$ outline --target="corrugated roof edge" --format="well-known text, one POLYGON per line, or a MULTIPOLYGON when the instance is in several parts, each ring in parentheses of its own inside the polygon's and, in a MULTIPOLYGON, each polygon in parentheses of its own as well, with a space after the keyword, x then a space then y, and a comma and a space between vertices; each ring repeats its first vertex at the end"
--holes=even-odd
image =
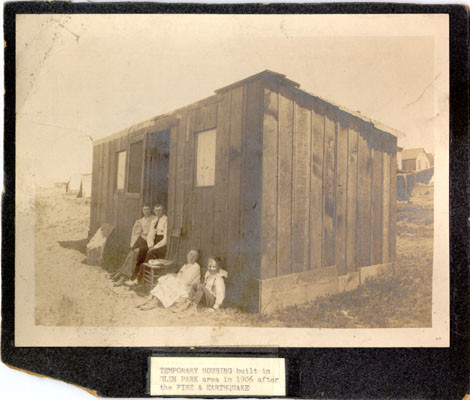
POLYGON ((136 131, 150 126, 158 120, 174 115, 188 108, 192 108, 217 98, 219 94, 225 91, 258 79, 273 79, 296 90, 300 91, 310 96, 328 104, 340 110, 374 126, 378 130, 392 135, 398 138, 403 138, 407 136, 404 133, 394 129, 370 118, 369 118, 358 112, 352 111, 329 100, 315 95, 301 88, 299 83, 286 78, 286 75, 268 70, 263 71, 218 89, 214 91, 216 94, 166 113, 132 125, 118 132, 94 141, 93 145, 97 145, 120 137, 136 131))

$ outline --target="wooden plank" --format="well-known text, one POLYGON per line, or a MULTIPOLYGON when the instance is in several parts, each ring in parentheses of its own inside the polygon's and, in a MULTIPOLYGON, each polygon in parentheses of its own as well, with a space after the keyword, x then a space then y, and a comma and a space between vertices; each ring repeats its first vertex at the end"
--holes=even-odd
POLYGON ((390 238, 389 234, 390 224, 390 154, 384 152, 383 157, 383 178, 382 205, 382 263, 388 263, 390 259, 389 254, 389 242, 390 238))
MULTIPOLYGON (((191 247, 194 247, 200 251, 200 257, 199 261, 202 265, 204 258, 208 256, 202 253, 201 246, 201 235, 200 231, 202 227, 201 217, 202 207, 202 188, 196 187, 195 178, 195 174, 196 162, 195 158, 197 142, 196 137, 196 125, 194 125, 194 129, 191 134, 193 151, 191 171, 192 190, 193 192, 191 198, 191 247)), ((200 112, 196 110, 191 115, 194 119, 191 121, 195 124, 196 116, 200 112)), ((202 126, 200 121, 199 123, 198 127, 202 126)), ((201 121, 204 119, 201 116, 201 121)))
POLYGON ((202 107, 195 109, 194 114, 194 131, 201 131, 205 129, 204 122, 204 108, 202 107))
POLYGON ((186 138, 184 158, 184 199, 183 214, 182 237, 180 244, 180 249, 178 253, 178 261, 184 263, 186 258, 186 254, 190 247, 196 247, 192 240, 193 236, 192 227, 192 207, 194 192, 194 155, 195 151, 194 146, 194 135, 193 128, 194 112, 185 112, 181 117, 181 119, 186 119, 186 138))
POLYGON ((109 159, 109 142, 102 143, 100 162, 100 172, 101 170, 100 177, 100 224, 106 222, 107 198, 107 187, 106 183, 107 175, 109 172, 108 157, 109 159))
POLYGON ((383 155, 382 151, 376 149, 372 149, 372 176, 371 199, 372 202, 371 207, 371 264, 373 265, 381 263, 382 253, 382 200, 383 166, 383 155))
POLYGON ((125 235, 127 235, 126 229, 125 214, 131 212, 126 209, 126 200, 124 192, 118 192, 118 215, 120 216, 117 220, 116 232, 118 244, 122 246, 128 246, 129 237, 125 235))
POLYGON ((356 241, 357 219, 357 169, 358 164, 357 160, 358 150, 358 134, 354 129, 350 128, 348 134, 349 138, 348 145, 348 159, 347 194, 347 231, 346 254, 346 272, 352 272, 356 271, 356 241))
POLYGON ((265 87, 264 92, 263 138, 262 184, 262 252, 260 278, 263 279, 276 276, 277 256, 277 193, 278 189, 277 182, 277 164, 278 142, 277 132, 278 130, 278 95, 276 91, 266 88, 265 87))
POLYGON ((353 272, 342 276, 338 276, 338 292, 341 293, 355 290, 359 287, 360 283, 360 273, 358 272, 353 272))
POLYGON ((218 110, 218 103, 211 103, 213 104, 209 104, 204 107, 204 121, 203 125, 205 130, 216 128, 217 124, 218 110))
POLYGON ((357 215, 357 236, 356 241, 357 245, 356 249, 357 267, 367 266, 370 265, 370 255, 371 239, 370 235, 371 193, 371 168, 372 166, 370 149, 367 140, 367 134, 362 126, 361 130, 358 134, 358 166, 357 189, 358 202, 357 215))
POLYGON ((293 130, 293 109, 294 105, 292 100, 284 95, 281 90, 279 97, 279 146, 278 155, 279 159, 277 168, 278 180, 277 245, 277 276, 288 274, 292 272, 292 148, 293 144, 292 140, 293 130))
MULTIPOLYGON (((184 178, 185 147, 186 125, 186 119, 182 119, 177 128, 177 132, 176 159, 175 166, 176 172, 175 187, 174 218, 173 228, 182 229, 183 223, 184 189, 185 191, 184 178)), ((171 185, 170 181, 171 175, 169 177, 169 186, 171 185)))
POLYGON ((361 285, 371 278, 375 278, 379 276, 388 276, 390 277, 393 273, 394 267, 394 263, 385 263, 363 267, 360 268, 360 283, 361 285))
POLYGON ((146 146, 145 148, 147 138, 144 131, 143 130, 141 135, 139 135, 139 139, 142 141, 141 148, 141 158, 140 179, 140 194, 139 192, 140 198, 139 196, 140 201, 139 202, 141 206, 144 202, 145 186, 144 187, 145 179, 145 164, 146 146))
POLYGON ((241 177, 242 157, 241 150, 242 146, 243 112, 243 87, 239 87, 232 90, 231 101, 230 131, 229 148, 229 164, 227 214, 227 267, 234 271, 238 271, 239 266, 241 231, 241 177))
POLYGON ((98 215, 99 199, 99 192, 100 170, 99 165, 100 149, 101 149, 100 145, 93 145, 92 168, 92 184, 91 199, 90 222, 90 233, 94 234, 99 227, 98 215))
POLYGON ((276 290, 283 291, 288 291, 297 285, 300 286, 306 286, 314 282, 325 282, 331 280, 337 280, 338 275, 335 265, 330 267, 299 272, 267 279, 261 281, 264 290, 276 292, 276 290))
POLYGON ((113 165, 114 165, 113 171, 113 175, 111 181, 113 197, 113 215, 112 220, 114 225, 117 226, 118 216, 119 218, 118 207, 118 196, 116 187, 117 183, 117 155, 120 148, 120 140, 118 138, 113 141, 114 145, 113 165))
MULTIPOLYGON (((129 141, 129 137, 126 135, 121 137, 121 151, 126 151, 128 154, 129 141)), ((126 169, 127 171, 127 168, 126 169)))
POLYGON ((179 156, 177 147, 178 141, 178 127, 172 127, 170 131, 170 151, 169 160, 168 183, 168 192, 167 207, 168 227, 170 232, 175 225, 175 209, 176 189, 177 183, 176 179, 177 161, 179 156))
POLYGON ((243 250, 241 256, 243 280, 243 285, 246 289, 248 286, 247 280, 251 278, 258 278, 261 252, 261 212, 262 162, 262 103, 263 98, 261 85, 259 81, 246 85, 245 120, 243 142, 243 161, 242 184, 243 201, 242 208, 242 239, 243 250))
POLYGON ((151 203, 151 186, 152 178, 151 180, 152 172, 152 165, 151 161, 152 157, 152 132, 145 136, 144 141, 144 162, 143 171, 142 202, 143 204, 147 204, 151 203))
POLYGON ((335 240, 335 264, 337 268, 338 275, 342 275, 346 274, 346 250, 347 204, 346 194, 347 190, 347 173, 348 151, 348 128, 341 123, 337 123, 337 139, 336 172, 336 217, 335 240))
POLYGON ((323 219, 322 268, 328 267, 335 264, 335 201, 335 177, 336 137, 336 126, 334 117, 330 110, 325 117, 325 136, 323 172, 323 219))
POLYGON ((191 208, 191 220, 192 224, 191 233, 191 247, 194 247, 200 251, 200 261, 202 262, 208 254, 204 254, 203 249, 201 249, 201 229, 203 229, 202 214, 202 205, 203 201, 202 194, 203 188, 194 187, 194 192, 191 199, 192 201, 191 208))
POLYGON ((296 306, 305 303, 309 303, 320 297, 331 295, 338 293, 338 280, 335 266, 296 273, 260 281, 260 312, 266 314, 277 311, 290 306, 296 306))
POLYGON ((201 211, 200 244, 201 251, 204 259, 204 263, 206 266, 207 258, 208 257, 215 254, 213 252, 214 248, 213 244, 214 234, 214 187, 204 187, 197 190, 201 192, 202 198, 201 211))
POLYGON ((230 123, 230 91, 223 93, 218 110, 218 121, 216 143, 216 157, 215 190, 214 215, 216 231, 214 238, 214 251, 218 254, 225 257, 226 253, 227 209, 228 187, 228 159, 229 145, 230 123))
POLYGON ((310 218, 309 224, 310 228, 310 269, 314 269, 321 268, 322 258, 322 229, 323 224, 322 220, 323 212, 323 161, 325 138, 325 119, 324 115, 319 113, 319 111, 314 109, 311 113, 312 126, 311 137, 311 162, 310 185, 310 208, 309 212, 310 218))
POLYGON ((396 145, 395 150, 391 155, 390 160, 390 224, 390 230, 389 228, 390 236, 390 246, 389 251, 390 255, 389 257, 391 262, 396 261, 396 214, 397 192, 397 174, 396 145))
POLYGON ((114 217, 114 182, 116 166, 115 147, 115 141, 109 141, 109 155, 108 160, 109 166, 107 179, 106 183, 107 189, 107 221, 113 225, 115 220, 114 217))
POLYGON ((123 222, 121 229, 122 242, 128 245, 132 232, 132 228, 134 224, 136 219, 140 218, 142 214, 140 207, 140 199, 134 198, 124 197, 123 205, 124 203, 123 211, 120 217, 123 222))
MULTIPOLYGON (((197 189, 201 194, 201 203, 200 226, 199 233, 200 231, 200 246, 203 258, 201 261, 205 264, 207 263, 207 258, 214 255, 213 250, 214 252, 214 208, 215 198, 214 187, 206 187, 197 189)), ((202 126, 204 130, 211 129, 215 127, 217 120, 217 102, 204 107, 202 126)))
POLYGON ((293 260, 292 266, 293 272, 299 272, 308 269, 309 261, 309 211, 310 179, 310 162, 311 140, 311 115, 310 110, 296 103, 295 110, 293 157, 293 196, 292 203, 293 207, 292 216, 293 221, 292 234, 293 238, 292 242, 293 246, 292 250, 293 260))

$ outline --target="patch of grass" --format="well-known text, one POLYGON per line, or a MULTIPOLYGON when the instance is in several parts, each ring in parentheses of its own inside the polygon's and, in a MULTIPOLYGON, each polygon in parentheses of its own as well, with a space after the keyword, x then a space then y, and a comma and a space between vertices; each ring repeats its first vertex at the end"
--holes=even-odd
POLYGON ((282 311, 266 316, 256 316, 257 323, 265 327, 274 323, 278 326, 329 328, 382 328, 405 327, 430 327, 432 323, 432 267, 433 237, 433 219, 432 194, 430 200, 426 187, 420 187, 414 202, 410 203, 400 202, 397 208, 397 260, 393 277, 370 279, 356 290, 318 299, 308 304, 289 307, 282 311), (424 201, 418 196, 425 196, 424 201))

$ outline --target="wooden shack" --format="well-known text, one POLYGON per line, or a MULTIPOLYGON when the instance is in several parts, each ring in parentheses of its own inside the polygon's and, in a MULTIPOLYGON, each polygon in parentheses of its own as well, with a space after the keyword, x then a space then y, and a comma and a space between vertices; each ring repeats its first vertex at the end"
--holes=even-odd
POLYGON ((179 241, 177 260, 183 264, 188 248, 200 248, 202 265, 210 253, 222 256, 228 271, 227 296, 233 303, 263 312, 309 301, 317 297, 355 288, 368 277, 392 270, 395 259, 396 217, 396 157, 397 141, 394 132, 367 118, 301 90, 299 84, 278 73, 266 71, 217 90, 213 96, 167 114, 156 117, 94 143, 90 233, 94 232, 105 222, 115 225, 116 241, 126 247, 134 220, 139 217, 142 204, 161 202, 167 207, 170 239, 179 241))

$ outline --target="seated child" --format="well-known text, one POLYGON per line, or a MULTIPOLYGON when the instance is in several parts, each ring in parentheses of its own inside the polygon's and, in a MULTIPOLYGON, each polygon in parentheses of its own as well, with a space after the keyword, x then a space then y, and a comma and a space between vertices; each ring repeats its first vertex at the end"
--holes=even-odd
POLYGON ((221 261, 219 257, 209 257, 207 271, 205 275, 204 283, 195 283, 192 287, 186 300, 176 307, 175 308, 174 312, 182 311, 188 308, 194 310, 195 310, 200 303, 215 310, 218 310, 223 302, 225 297, 225 284, 224 280, 228 275, 226 271, 221 268, 221 261))
POLYGON ((156 307, 161 303, 166 308, 187 297, 193 285, 200 281, 200 267, 197 261, 199 254, 198 250, 192 248, 187 254, 187 263, 183 265, 177 274, 168 274, 159 278, 156 286, 154 287, 146 301, 137 307, 145 311, 150 310, 156 307))

